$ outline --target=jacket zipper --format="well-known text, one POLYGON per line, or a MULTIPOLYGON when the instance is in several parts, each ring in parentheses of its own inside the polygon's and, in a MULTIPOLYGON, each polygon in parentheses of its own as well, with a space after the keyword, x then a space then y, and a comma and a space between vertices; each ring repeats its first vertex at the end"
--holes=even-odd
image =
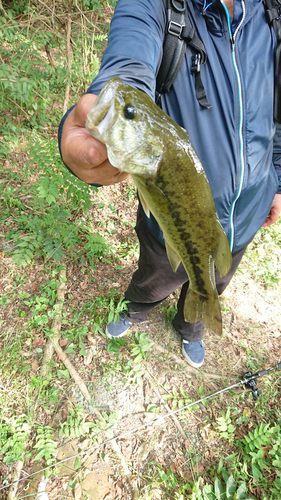
POLYGON ((244 177, 245 169, 244 150, 243 127, 244 120, 243 107, 243 100, 242 91, 241 80, 236 58, 235 47, 235 42, 237 34, 240 28, 244 21, 245 17, 245 5, 244 0, 241 0, 242 4, 243 12, 241 20, 234 33, 232 35, 230 17, 227 9, 223 2, 221 2, 226 14, 228 29, 231 45, 231 52, 234 69, 237 81, 238 89, 239 118, 239 144, 240 158, 241 172, 238 190, 237 194, 233 202, 231 207, 230 218, 230 250, 233 251, 234 239, 234 212, 236 204, 241 194, 244 177))

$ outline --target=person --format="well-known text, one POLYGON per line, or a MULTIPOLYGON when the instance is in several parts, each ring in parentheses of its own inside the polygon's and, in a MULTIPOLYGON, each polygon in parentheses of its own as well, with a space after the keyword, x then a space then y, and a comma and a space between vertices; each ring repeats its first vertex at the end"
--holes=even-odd
MULTIPOLYGON (((189 0, 188 7, 190 21, 200 39, 204 41, 208 59, 201 69, 201 76, 211 108, 202 108, 196 97, 194 78, 191 69, 193 49, 188 45, 181 68, 170 92, 161 96, 161 108, 189 133, 193 145, 202 162, 211 187, 218 216, 228 238, 233 257, 231 270, 223 280, 216 274, 217 291, 221 294, 230 281, 249 243, 261 226, 267 227, 276 221, 281 211, 281 126, 273 121, 274 77, 274 53, 276 38, 266 21, 262 0, 251 2, 243 0, 189 0)), ((107 48, 103 56, 100 70, 87 92, 62 120, 59 131, 60 149, 63 161, 72 172, 86 183, 105 186, 124 181, 128 175, 116 169, 108 162, 106 146, 93 138, 85 128, 86 117, 106 81, 115 76, 120 77, 124 82, 145 92, 154 100, 156 76, 162 57, 166 23, 165 0, 119 0, 112 19, 107 48)), ((132 324, 144 320, 150 310, 178 288, 182 286, 173 325, 182 338, 182 352, 187 362, 194 367, 202 366, 205 355, 203 339, 204 326, 201 322, 185 323, 183 316, 183 304, 188 288, 188 278, 182 266, 174 274, 167 258, 162 233, 152 216, 149 220, 140 206, 138 210, 136 230, 140 243, 140 255, 138 267, 125 294, 128 304, 128 312, 107 326, 108 337, 122 337, 132 324)))

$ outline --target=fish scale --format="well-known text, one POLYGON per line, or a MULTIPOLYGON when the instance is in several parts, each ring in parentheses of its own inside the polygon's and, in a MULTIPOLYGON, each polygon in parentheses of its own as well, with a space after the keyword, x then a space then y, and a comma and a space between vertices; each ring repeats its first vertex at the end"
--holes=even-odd
POLYGON ((113 78, 106 83, 87 118, 86 127, 92 135, 106 145, 109 159, 112 165, 122 171, 130 173, 137 187, 141 203, 148 217, 152 212, 163 232, 167 254, 174 273, 182 262, 189 279, 189 286, 184 305, 184 320, 191 323, 199 321, 216 333, 222 334, 222 322, 218 296, 215 283, 215 265, 221 277, 225 277, 231 266, 231 254, 228 241, 217 215, 213 198, 207 177, 186 131, 177 124, 167 115, 145 94, 125 84, 118 78, 113 78))

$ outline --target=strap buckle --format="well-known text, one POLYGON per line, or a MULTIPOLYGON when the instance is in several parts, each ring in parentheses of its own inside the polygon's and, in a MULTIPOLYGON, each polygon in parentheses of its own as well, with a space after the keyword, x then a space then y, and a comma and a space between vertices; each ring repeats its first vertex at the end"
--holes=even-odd
POLYGON ((183 26, 180 24, 173 21, 170 21, 167 29, 168 33, 174 36, 177 36, 180 40, 183 29, 184 26, 183 26))
POLYGON ((198 53, 192 56, 191 74, 199 73, 200 72, 201 62, 201 55, 202 54, 198 53))

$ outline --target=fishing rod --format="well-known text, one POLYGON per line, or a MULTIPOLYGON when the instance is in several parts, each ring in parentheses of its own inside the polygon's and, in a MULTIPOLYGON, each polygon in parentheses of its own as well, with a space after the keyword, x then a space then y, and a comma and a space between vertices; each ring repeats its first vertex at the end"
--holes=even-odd
POLYGON ((256 373, 248 372, 245 373, 240 381, 210 394, 175 410, 172 410, 163 415, 157 417, 151 421, 115 436, 111 437, 96 445, 94 445, 82 451, 37 471, 0 488, 0 492, 14 484, 18 483, 59 465, 69 460, 74 459, 87 453, 103 446, 115 440, 124 438, 129 435, 144 429, 147 427, 168 417, 176 414, 188 408, 190 408, 200 403, 237 387, 244 386, 251 389, 253 398, 256 402, 263 394, 256 384, 256 379, 263 377, 273 371, 281 369, 281 362, 280 362, 268 369, 261 370, 256 373))
POLYGON ((253 372, 247 372, 242 379, 239 384, 244 385, 252 390, 253 399, 257 401, 261 395, 262 397, 262 392, 258 388, 256 384, 256 379, 262 377, 275 370, 281 369, 281 362, 278 362, 276 365, 271 368, 263 370, 260 371, 254 374, 251 373, 253 372))

